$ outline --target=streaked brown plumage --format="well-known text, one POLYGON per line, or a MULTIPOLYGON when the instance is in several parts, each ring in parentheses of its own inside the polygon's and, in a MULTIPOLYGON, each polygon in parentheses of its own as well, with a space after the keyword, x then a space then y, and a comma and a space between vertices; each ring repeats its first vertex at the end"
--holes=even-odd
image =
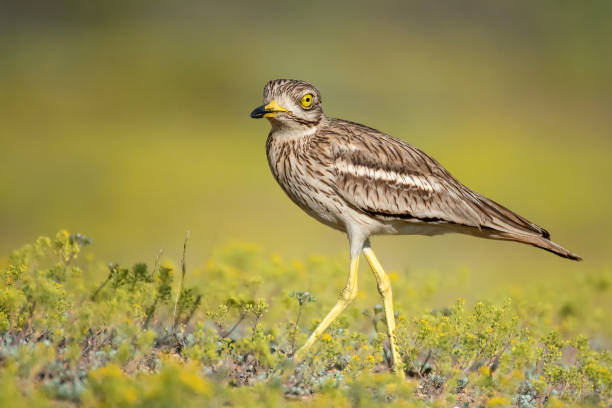
MULTIPOLYGON (((269 81, 264 90, 264 105, 252 112, 252 117, 268 117, 272 126, 267 142, 267 155, 271 171, 282 188, 294 202, 310 215, 325 224, 347 233, 351 247, 351 260, 357 259, 363 250, 375 271, 383 297, 385 275, 369 247, 369 236, 379 234, 412 234, 433 235, 456 232, 487 238, 507 240, 530 244, 569 259, 579 260, 579 257, 551 241, 547 231, 497 203, 464 186, 434 159, 410 144, 363 125, 339 119, 328 118, 323 114, 320 94, 315 87, 303 81, 289 80, 269 81)), ((351 299, 344 294, 356 288, 356 269, 354 283, 349 282, 343 293, 343 309, 351 299)), ((397 368, 399 356, 394 355, 394 362, 397 368)), ((393 347, 393 334, 390 328, 391 343, 393 347)), ((312 341, 321 333, 314 332, 312 341)), ((387 314, 389 326, 394 325, 387 314)))

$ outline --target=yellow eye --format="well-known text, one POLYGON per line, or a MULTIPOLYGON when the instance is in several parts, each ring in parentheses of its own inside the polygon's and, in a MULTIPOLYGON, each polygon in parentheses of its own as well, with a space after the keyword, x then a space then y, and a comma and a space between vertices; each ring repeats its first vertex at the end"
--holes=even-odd
POLYGON ((313 95, 311 94, 307 94, 303 96, 300 103, 301 103, 302 107, 307 108, 311 106, 313 99, 313 95))

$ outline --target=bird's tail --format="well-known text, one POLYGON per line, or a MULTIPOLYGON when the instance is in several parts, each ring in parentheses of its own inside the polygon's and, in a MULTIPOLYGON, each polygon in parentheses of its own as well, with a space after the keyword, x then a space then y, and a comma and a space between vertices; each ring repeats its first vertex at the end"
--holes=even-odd
POLYGON ((543 236, 532 234, 506 233, 498 233, 500 238, 532 245, 539 248, 546 250, 564 258, 579 261, 583 260, 580 256, 573 253, 552 241, 548 238, 543 236))
POLYGON ((569 251, 552 241, 551 241, 549 232, 496 202, 468 189, 469 196, 476 207, 488 216, 484 224, 481 226, 486 228, 480 231, 490 238, 509 240, 529 244, 548 251, 565 258, 578 261, 582 260, 581 257, 569 251))

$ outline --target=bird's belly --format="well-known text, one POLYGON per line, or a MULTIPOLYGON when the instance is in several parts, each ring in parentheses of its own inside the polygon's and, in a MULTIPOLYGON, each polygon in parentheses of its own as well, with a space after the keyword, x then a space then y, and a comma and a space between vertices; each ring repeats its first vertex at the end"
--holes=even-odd
POLYGON ((455 232, 448 224, 431 224, 420 222, 413 222, 399 221, 394 225, 394 229, 398 232, 395 233, 402 235, 420 235, 431 236, 440 235, 448 233, 455 232))

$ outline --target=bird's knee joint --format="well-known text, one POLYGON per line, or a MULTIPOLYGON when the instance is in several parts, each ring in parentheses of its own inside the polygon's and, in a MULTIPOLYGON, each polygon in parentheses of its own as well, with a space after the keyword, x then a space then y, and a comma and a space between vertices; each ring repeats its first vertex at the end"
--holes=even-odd
POLYGON ((381 296, 385 297, 391 294, 391 286, 387 279, 384 281, 379 283, 378 286, 378 290, 381 296))
POLYGON ((347 302, 350 302, 354 300, 357 296, 358 292, 357 287, 345 287, 342 291, 341 295, 341 299, 347 302))

